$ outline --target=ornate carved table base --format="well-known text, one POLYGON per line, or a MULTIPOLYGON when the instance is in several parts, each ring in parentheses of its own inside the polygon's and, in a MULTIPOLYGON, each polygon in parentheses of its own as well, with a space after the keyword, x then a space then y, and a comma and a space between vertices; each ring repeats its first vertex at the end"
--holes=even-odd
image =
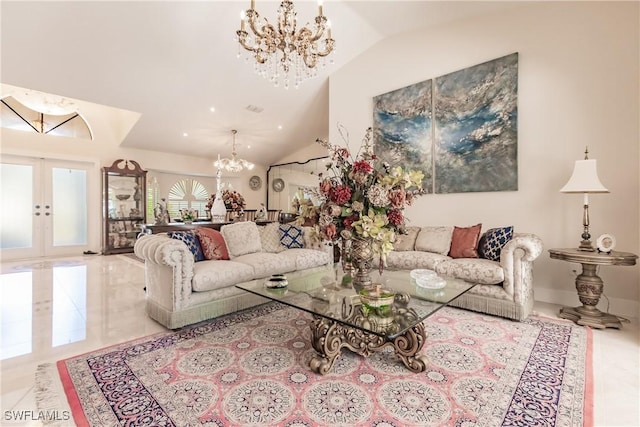
POLYGON ((388 341, 383 337, 354 328, 320 316, 315 316, 311 326, 313 347, 319 353, 310 360, 310 367, 313 371, 323 375, 330 371, 336 359, 340 354, 342 348, 346 348, 362 356, 368 357, 374 352, 378 352, 389 346, 393 347, 395 353, 412 372, 421 372, 425 370, 427 362, 426 356, 418 354, 426 340, 426 331, 422 322, 397 337, 392 341, 388 341))
POLYGON ((630 266, 635 265, 638 256, 632 253, 622 252, 601 253, 593 251, 584 251, 577 249, 549 249, 551 258, 571 262, 580 263, 582 267, 582 273, 576 277, 576 287, 579 299, 583 305, 578 307, 563 307, 558 314, 560 318, 569 319, 580 325, 601 329, 609 327, 621 329, 622 325, 618 317, 601 311, 596 308, 602 294, 604 285, 602 280, 596 273, 598 266, 630 266))
POLYGON ((608 327, 616 328, 620 329, 622 326, 620 321, 616 316, 602 312, 596 308, 601 296, 603 289, 603 281, 596 273, 596 265, 590 264, 582 264, 582 274, 578 275, 576 279, 576 287, 579 299, 583 305, 575 308, 565 307, 561 308, 559 315, 560 318, 569 319, 580 325, 601 329, 608 327))

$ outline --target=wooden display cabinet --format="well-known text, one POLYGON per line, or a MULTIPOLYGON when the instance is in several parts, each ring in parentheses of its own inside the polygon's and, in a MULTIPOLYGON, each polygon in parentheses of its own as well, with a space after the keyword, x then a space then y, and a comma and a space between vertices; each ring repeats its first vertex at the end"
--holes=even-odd
POLYGON ((146 177, 147 171, 143 170, 138 163, 132 160, 117 159, 110 167, 103 167, 103 246, 102 253, 106 255, 132 252, 136 237, 141 230, 141 225, 146 224, 146 177))

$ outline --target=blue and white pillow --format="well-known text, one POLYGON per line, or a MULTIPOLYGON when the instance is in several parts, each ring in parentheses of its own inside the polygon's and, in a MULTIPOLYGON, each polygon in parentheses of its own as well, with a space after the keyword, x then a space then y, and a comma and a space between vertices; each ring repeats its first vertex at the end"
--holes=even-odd
POLYGON ((282 224, 279 226, 280 242, 281 244, 290 249, 293 248, 304 248, 304 233, 302 228, 294 225, 288 224, 282 224))
POLYGON ((480 257, 494 261, 499 261, 502 248, 513 238, 513 226, 507 226, 509 227, 494 228, 487 230, 480 239, 478 246, 480 257))
POLYGON ((193 231, 170 231, 166 234, 171 238, 183 241, 187 246, 194 256, 195 263, 196 262, 205 260, 204 254, 198 237, 193 231))

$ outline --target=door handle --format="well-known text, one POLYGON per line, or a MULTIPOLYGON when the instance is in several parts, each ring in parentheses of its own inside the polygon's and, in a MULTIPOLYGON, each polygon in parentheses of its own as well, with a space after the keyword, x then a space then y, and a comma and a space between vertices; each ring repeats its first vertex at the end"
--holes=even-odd
POLYGON ((45 215, 45 216, 49 216, 50 214, 50 212, 46 212, 45 215))
POLYGON ((35 216, 39 216, 40 214, 40 212, 35 212, 35 216))

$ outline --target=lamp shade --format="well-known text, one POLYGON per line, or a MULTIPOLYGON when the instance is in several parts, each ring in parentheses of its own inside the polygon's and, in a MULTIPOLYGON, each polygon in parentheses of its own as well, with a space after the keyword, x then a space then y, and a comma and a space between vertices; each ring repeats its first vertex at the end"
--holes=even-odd
POLYGON ((571 177, 564 187, 559 191, 563 193, 608 193, 609 191, 600 181, 597 174, 597 167, 595 159, 576 160, 573 173, 571 177))

